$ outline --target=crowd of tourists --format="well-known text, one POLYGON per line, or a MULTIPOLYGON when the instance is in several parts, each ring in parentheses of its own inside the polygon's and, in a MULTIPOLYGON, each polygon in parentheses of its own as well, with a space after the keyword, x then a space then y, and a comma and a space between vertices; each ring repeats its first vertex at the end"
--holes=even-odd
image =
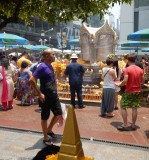
MULTIPOLYGON (((44 136, 43 142, 46 144, 51 144, 51 139, 50 141, 49 136, 56 138, 56 134, 52 130, 53 126, 59 121, 61 124, 63 120, 61 104, 58 96, 56 80, 53 68, 51 64, 55 61, 55 55, 53 51, 47 48, 42 54, 40 59, 34 63, 30 60, 27 52, 25 52, 17 59, 14 57, 1 57, 0 72, 0 102, 2 106, 0 109, 6 111, 13 108, 13 98, 21 102, 20 105, 24 106, 28 106, 32 105, 36 96, 38 97, 38 102, 41 109, 41 124, 44 136), (54 112, 53 113, 53 117, 49 125, 47 125, 47 121, 50 115, 50 111, 54 112)), ((132 54, 127 56, 126 65, 123 69, 119 67, 118 59, 113 59, 108 57, 106 61, 107 66, 102 69, 102 76, 104 83, 103 83, 101 107, 100 116, 106 118, 110 118, 114 117, 113 111, 118 109, 118 96, 121 92, 122 97, 120 101, 121 111, 122 116, 123 120, 123 124, 116 129, 123 131, 130 130, 136 130, 137 110, 139 106, 139 94, 141 90, 141 86, 144 82, 144 73, 148 73, 148 63, 143 57, 140 62, 135 55, 132 54), (127 109, 132 107, 132 124, 129 126, 127 119, 127 109)), ((86 107, 83 105, 82 92, 83 76, 85 72, 84 66, 77 62, 77 55, 73 54, 71 57, 71 63, 67 65, 65 72, 65 76, 69 77, 70 90, 71 96, 70 100, 73 107, 76 108, 75 96, 75 92, 77 93, 78 101, 79 108, 82 109, 86 107)))
POLYGON ((122 96, 120 102, 122 118, 123 118, 123 125, 120 126, 116 129, 123 131, 132 130, 136 130, 137 110, 139 106, 139 94, 141 91, 141 86, 144 82, 144 68, 141 62, 137 61, 137 57, 136 56, 132 54, 133 55, 128 55, 126 62, 126 66, 121 70, 118 66, 117 60, 107 58, 106 62, 107 66, 103 68, 103 77, 104 81, 102 94, 101 113, 100 117, 113 117, 114 115, 113 113, 114 109, 118 109, 118 99, 117 97, 121 90, 121 92, 122 96), (127 117, 127 110, 128 108, 132 108, 132 124, 130 125, 128 124, 127 117))

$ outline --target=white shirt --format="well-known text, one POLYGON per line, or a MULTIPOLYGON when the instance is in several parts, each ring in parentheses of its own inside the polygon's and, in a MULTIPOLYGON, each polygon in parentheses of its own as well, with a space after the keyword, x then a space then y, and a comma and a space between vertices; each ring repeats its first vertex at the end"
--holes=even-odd
POLYGON ((105 67, 103 69, 104 84, 103 84, 103 88, 112 88, 115 89, 115 84, 112 76, 109 74, 109 71, 114 70, 115 69, 109 68, 109 67, 105 67), (108 72, 108 73, 107 72, 108 72), (107 74, 106 73, 107 73, 107 74), (106 74, 106 75, 105 74, 106 74))

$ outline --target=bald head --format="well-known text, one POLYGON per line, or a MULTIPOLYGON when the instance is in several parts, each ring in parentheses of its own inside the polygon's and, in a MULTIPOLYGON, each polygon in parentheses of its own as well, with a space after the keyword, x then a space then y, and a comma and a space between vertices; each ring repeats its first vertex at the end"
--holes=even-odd
POLYGON ((43 51, 42 55, 44 62, 48 63, 49 64, 50 64, 55 61, 55 56, 54 51, 50 49, 47 49, 43 51))
POLYGON ((47 49, 43 51, 42 54, 43 57, 47 57, 45 56, 48 55, 54 52, 52 51, 54 50, 48 49, 47 49))

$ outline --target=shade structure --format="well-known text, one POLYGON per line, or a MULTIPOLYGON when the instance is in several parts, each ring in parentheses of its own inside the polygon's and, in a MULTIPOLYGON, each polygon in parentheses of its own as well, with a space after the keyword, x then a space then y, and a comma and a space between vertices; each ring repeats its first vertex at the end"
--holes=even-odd
POLYGON ((44 50, 49 48, 51 48, 43 45, 36 45, 35 47, 34 45, 34 49, 40 50, 44 50))
POLYGON ((29 50, 38 51, 44 50, 49 48, 49 47, 42 45, 32 45, 28 44, 30 45, 23 45, 23 47, 29 50))
POLYGON ((130 33, 127 37, 127 40, 140 41, 149 41, 149 28, 141 30, 140 30, 131 34, 130 33))
POLYGON ((78 39, 74 39, 72 40, 71 40, 67 43, 70 45, 80 45, 80 40, 78 39))
POLYGON ((62 52, 62 51, 56 48, 51 48, 51 50, 53 50, 55 52, 60 52, 58 53, 62 52))
POLYGON ((121 47, 120 50, 142 50, 142 48, 134 47, 121 47))
POLYGON ((121 43, 121 47, 149 47, 149 42, 143 41, 129 41, 121 43))
POLYGON ((34 48, 34 45, 29 45, 31 44, 27 45, 23 45, 23 48, 30 50, 38 50, 34 48))
POLYGON ((16 56, 17 57, 21 55, 23 53, 17 52, 13 52, 8 55, 10 56, 16 56))
POLYGON ((0 33, 0 43, 3 44, 17 44, 22 45, 27 44, 30 42, 28 40, 22 37, 12 34, 4 33, 0 33))
POLYGON ((149 52, 149 48, 145 48, 141 50, 143 51, 141 52, 149 52))
POLYGON ((7 45, 1 44, 0 43, 0 48, 2 49, 6 49, 4 48, 8 49, 15 48, 13 49, 18 48, 21 46, 17 45, 11 45, 5 44, 7 45))

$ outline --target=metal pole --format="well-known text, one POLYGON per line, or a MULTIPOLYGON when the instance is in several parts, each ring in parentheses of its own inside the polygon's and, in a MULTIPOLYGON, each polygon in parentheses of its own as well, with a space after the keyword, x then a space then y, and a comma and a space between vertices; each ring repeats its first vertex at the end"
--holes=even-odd
POLYGON ((62 22, 60 25, 61 29, 60 27, 61 35, 61 41, 62 53, 63 55, 63 41, 62 28, 62 22))
MULTIPOLYGON (((75 38, 75 27, 73 27, 74 33, 74 40, 75 38)), ((75 51, 75 43, 74 45, 74 53, 75 51)))

